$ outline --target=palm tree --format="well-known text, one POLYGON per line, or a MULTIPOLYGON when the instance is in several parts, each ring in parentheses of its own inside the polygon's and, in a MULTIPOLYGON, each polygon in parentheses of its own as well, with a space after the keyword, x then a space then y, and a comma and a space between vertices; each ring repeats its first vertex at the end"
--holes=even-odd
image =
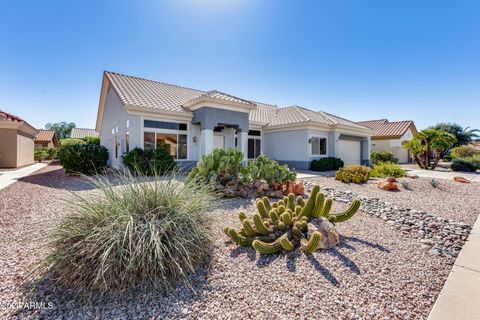
POLYGON ((480 141, 480 129, 472 129, 469 127, 464 128, 460 125, 456 123, 439 123, 434 126, 427 128, 430 129, 446 132, 452 134, 456 138, 456 142, 449 148, 445 149, 442 153, 441 157, 443 158, 451 149, 456 147, 471 144, 480 141))
POLYGON ((413 139, 404 145, 406 146, 414 157, 420 168, 428 170, 434 170, 440 160, 445 149, 449 149, 456 143, 456 138, 451 134, 443 131, 430 129, 426 129, 417 133, 413 139))

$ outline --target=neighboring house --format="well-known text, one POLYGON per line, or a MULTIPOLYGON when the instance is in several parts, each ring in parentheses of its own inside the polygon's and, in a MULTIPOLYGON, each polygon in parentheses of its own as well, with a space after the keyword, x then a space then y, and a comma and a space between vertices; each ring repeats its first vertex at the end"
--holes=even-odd
POLYGON ((34 139, 35 147, 54 148, 58 148, 59 145, 56 133, 54 130, 42 130, 40 129, 38 133, 35 137, 34 139))
POLYGON ((413 121, 404 121, 390 122, 386 119, 381 119, 377 120, 374 120, 358 122, 358 123, 375 131, 375 133, 372 138, 372 151, 385 151, 394 153, 394 157, 398 159, 399 163, 408 163, 412 161, 412 158, 407 148, 402 147, 404 143, 409 141, 417 134, 417 130, 413 121))
POLYGON ((257 157, 261 153, 297 169, 309 169, 311 160, 329 156, 340 157, 348 164, 358 163, 369 164, 372 130, 356 123, 324 112, 317 112, 298 106, 279 108, 274 105, 250 101, 217 91, 203 91, 111 72, 104 72, 96 126, 96 131, 100 133, 100 143, 110 151, 109 162, 112 167, 120 168, 122 154, 136 147, 147 149, 156 148, 167 148, 177 163, 190 166, 195 164, 201 157, 216 148, 225 148, 238 147, 249 159, 257 157))
POLYGON ((94 130, 96 129, 78 128, 73 128, 70 135, 70 138, 75 138, 82 139, 88 137, 99 137, 99 133, 94 130))
POLYGON ((29 165, 34 163, 34 138, 38 132, 35 128, 22 119, 18 117, 3 111, 0 111, 0 168, 15 168, 29 165))

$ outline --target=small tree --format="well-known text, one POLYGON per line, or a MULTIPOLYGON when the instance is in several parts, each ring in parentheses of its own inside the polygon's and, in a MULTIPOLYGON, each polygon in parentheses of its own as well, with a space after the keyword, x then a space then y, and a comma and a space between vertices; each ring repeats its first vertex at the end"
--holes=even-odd
POLYGON ((434 170, 438 164, 444 151, 450 149, 457 139, 453 135, 443 131, 430 129, 426 129, 417 133, 411 141, 405 144, 405 147, 411 152, 420 168, 428 170, 434 170))
POLYGON ((72 129, 76 127, 75 123, 59 122, 61 123, 47 123, 44 127, 48 130, 54 130, 56 133, 58 139, 60 140, 65 138, 69 138, 71 133, 72 129))
POLYGON ((456 139, 455 143, 450 147, 446 149, 442 152, 442 159, 449 152, 451 148, 453 148, 465 145, 471 144, 480 140, 480 129, 472 129, 469 127, 464 128, 460 125, 456 123, 439 123, 434 126, 429 127, 428 129, 432 129, 449 133, 455 137, 456 139))

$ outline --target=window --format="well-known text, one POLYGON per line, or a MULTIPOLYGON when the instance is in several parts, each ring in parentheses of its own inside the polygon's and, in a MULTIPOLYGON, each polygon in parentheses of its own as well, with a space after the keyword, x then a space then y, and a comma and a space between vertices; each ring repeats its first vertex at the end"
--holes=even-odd
POLYGON ((168 122, 149 120, 144 120, 144 127, 149 128, 167 129, 172 130, 187 131, 187 124, 183 123, 178 123, 168 122))
POLYGON ((127 154, 130 150, 129 149, 129 135, 128 131, 125 135, 125 144, 126 152, 127 154))
POLYGON ((255 130, 249 130, 248 133, 249 136, 261 136, 261 131, 255 130))
POLYGON ((261 141, 260 139, 250 138, 248 140, 248 158, 251 159, 256 158, 260 155, 261 151, 261 141))
POLYGON ((115 158, 119 159, 118 158, 119 150, 118 151, 119 147, 119 142, 117 137, 115 137, 115 158))
POLYGON ((129 119, 127 119, 126 122, 126 127, 128 130, 129 126, 129 119))
POLYGON ((144 149, 147 150, 160 149, 164 149, 172 158, 177 159, 187 159, 187 135, 184 134, 152 132, 144 132, 144 149))
POLYGON ((311 140, 311 154, 314 155, 326 155, 326 145, 327 141, 326 138, 313 137, 309 140, 311 140))

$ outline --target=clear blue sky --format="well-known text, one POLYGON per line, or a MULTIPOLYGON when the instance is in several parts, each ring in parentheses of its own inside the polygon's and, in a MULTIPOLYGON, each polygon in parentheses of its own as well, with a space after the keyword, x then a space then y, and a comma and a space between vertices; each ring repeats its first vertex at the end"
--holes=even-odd
POLYGON ((0 2, 0 108, 23 117, 36 127, 42 127, 48 122, 71 121, 82 127, 94 127, 103 71, 108 70, 207 90, 217 89, 250 99, 284 106, 294 104, 325 111, 354 120, 385 118, 392 120, 414 119, 420 129, 440 121, 455 121, 464 126, 480 127, 480 1, 331 0, 327 1, 208 0, 86 1, 13 0, 0 2))

